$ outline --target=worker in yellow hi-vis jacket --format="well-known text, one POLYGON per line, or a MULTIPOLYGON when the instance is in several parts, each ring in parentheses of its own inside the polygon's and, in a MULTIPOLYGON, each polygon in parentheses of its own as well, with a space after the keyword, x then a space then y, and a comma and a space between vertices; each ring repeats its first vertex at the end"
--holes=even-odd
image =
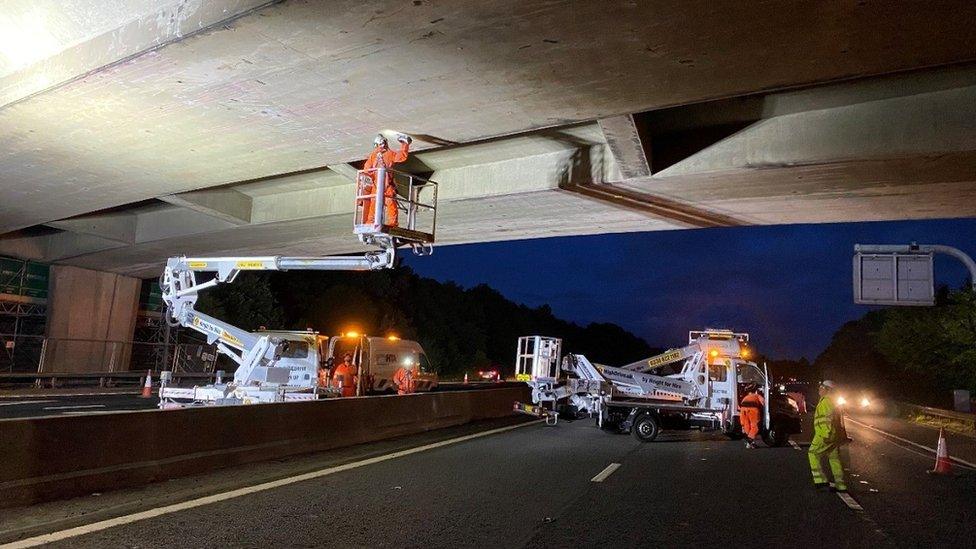
POLYGON ((808 452, 814 485, 819 488, 826 488, 830 486, 826 477, 823 462, 825 458, 829 463, 833 479, 832 491, 847 492, 847 487, 840 452, 840 446, 848 442, 846 431, 843 425, 843 418, 832 399, 830 394, 836 386, 832 381, 826 380, 820 384, 819 389, 820 400, 815 410, 814 421, 814 436, 808 452))

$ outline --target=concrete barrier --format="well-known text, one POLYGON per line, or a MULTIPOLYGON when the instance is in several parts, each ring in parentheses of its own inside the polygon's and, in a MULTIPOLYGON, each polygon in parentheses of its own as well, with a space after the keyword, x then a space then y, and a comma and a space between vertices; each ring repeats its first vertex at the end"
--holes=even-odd
POLYGON ((482 390, 324 400, 308 402, 122 413, 99 415, 0 420, 0 507, 9 507, 127 487, 247 463, 365 443, 512 414, 512 402, 530 398, 527 386, 482 390))

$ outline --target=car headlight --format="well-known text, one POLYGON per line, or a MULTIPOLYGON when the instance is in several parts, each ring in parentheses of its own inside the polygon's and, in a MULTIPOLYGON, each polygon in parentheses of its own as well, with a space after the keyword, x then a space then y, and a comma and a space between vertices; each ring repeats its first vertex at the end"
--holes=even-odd
POLYGON ((836 401, 837 405, 842 406, 847 404, 847 399, 843 396, 838 396, 836 401))
POLYGON ((869 407, 871 403, 869 399, 866 397, 862 397, 860 401, 860 406, 863 408, 869 407))

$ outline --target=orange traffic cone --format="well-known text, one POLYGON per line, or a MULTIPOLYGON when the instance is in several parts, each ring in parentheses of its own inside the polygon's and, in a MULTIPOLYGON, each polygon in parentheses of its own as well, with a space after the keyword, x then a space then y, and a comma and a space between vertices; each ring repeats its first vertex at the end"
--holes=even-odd
POLYGON ((951 475, 952 473, 952 466, 951 461, 948 455, 946 439, 944 434, 944 430, 940 429, 939 437, 938 439, 936 461, 934 469, 927 472, 934 474, 951 475))
POLYGON ((468 384, 468 375, 469 374, 465 373, 463 381, 464 384, 468 384))
POLYGON ((147 374, 145 383, 142 390, 141 398, 152 398, 152 379, 151 370, 147 370, 147 374))

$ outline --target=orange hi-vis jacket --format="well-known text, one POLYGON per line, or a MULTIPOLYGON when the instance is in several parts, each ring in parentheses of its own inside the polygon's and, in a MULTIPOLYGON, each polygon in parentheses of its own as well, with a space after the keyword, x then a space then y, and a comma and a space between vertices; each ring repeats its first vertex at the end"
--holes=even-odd
MULTIPOLYGON (((400 150, 394 152, 388 148, 385 152, 379 147, 374 148, 366 160, 363 169, 369 176, 370 182, 366 184, 361 194, 371 194, 375 192, 375 172, 370 171, 380 167, 391 168, 396 164, 406 161, 409 154, 409 143, 402 143, 400 150)), ((386 225, 396 226, 398 221, 398 213, 396 201, 396 187, 392 172, 387 171, 385 179, 384 199, 385 221, 386 225)), ((371 199, 365 199, 364 204, 364 210, 363 223, 372 224, 375 218, 375 202, 371 199)))
POLYGON ((336 388, 341 386, 341 396, 346 397, 356 396, 356 384, 355 380, 356 374, 356 370, 355 366, 342 363, 335 367, 335 372, 333 376, 333 384, 336 388))
POLYGON ((398 394, 408 394, 413 393, 415 389, 414 376, 413 372, 405 367, 401 367, 394 373, 393 382, 398 386, 398 394))

